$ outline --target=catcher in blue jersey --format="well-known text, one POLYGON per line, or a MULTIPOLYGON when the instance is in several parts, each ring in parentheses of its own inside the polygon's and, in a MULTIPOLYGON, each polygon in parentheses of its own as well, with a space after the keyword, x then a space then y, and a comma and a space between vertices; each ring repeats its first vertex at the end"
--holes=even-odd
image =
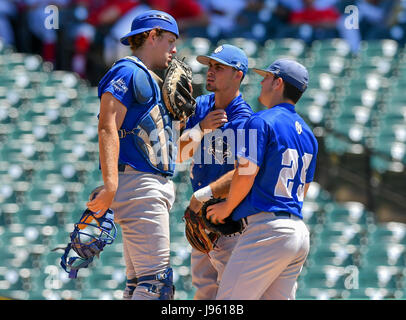
POLYGON ((309 232, 304 222, 301 209, 309 186, 314 177, 318 147, 317 141, 312 131, 295 111, 295 103, 300 99, 308 84, 308 72, 304 66, 292 60, 280 59, 271 64, 267 69, 253 69, 265 79, 261 80, 262 89, 258 100, 268 108, 255 114, 245 123, 245 130, 250 132, 246 137, 245 145, 238 152, 238 165, 233 176, 229 193, 225 202, 212 205, 207 208, 207 216, 214 223, 223 223, 225 218, 231 215, 234 221, 243 217, 247 218, 248 224, 244 232, 239 238, 229 259, 220 282, 216 299, 295 299, 296 282, 309 251, 309 232))
MULTIPOLYGON (((173 299, 174 291, 172 270, 170 264, 169 212, 175 197, 173 182, 168 178, 173 175, 176 158, 176 140, 175 119, 163 101, 159 84, 159 80, 151 70, 162 70, 173 64, 176 51, 176 41, 179 35, 178 26, 173 17, 163 11, 149 10, 134 18, 130 32, 121 39, 122 44, 131 46, 132 55, 117 61, 101 80, 98 87, 99 96, 101 101, 98 126, 100 163, 104 184, 99 190, 95 198, 87 203, 89 210, 103 214, 109 207, 115 211, 115 220, 121 226, 122 232, 124 259, 126 264, 127 286, 124 292, 124 299, 142 300, 173 299)), ((190 88, 185 77, 186 89, 190 88)))
MULTIPOLYGON (((242 81, 248 69, 248 60, 246 55, 241 49, 231 45, 225 44, 216 48, 211 55, 198 56, 197 61, 208 66, 206 84, 206 89, 212 93, 200 96, 196 100, 196 110, 194 115, 188 119, 185 130, 180 139, 179 160, 184 161, 192 156, 192 164, 190 177, 194 193, 190 201, 185 218, 186 228, 192 215, 196 216, 202 208, 202 204, 213 197, 218 198, 223 198, 227 195, 234 169, 234 163, 236 159, 236 151, 238 143, 243 143, 242 129, 245 122, 253 113, 251 108, 244 100, 239 90, 242 81)), ((194 299, 215 299, 220 278, 230 254, 238 238, 239 232, 228 237, 211 234, 207 235, 210 247, 203 250, 193 244, 186 229, 188 241, 192 244, 191 262, 192 276, 192 282, 196 290, 194 299)), ((203 229, 201 234, 207 236, 203 229)))

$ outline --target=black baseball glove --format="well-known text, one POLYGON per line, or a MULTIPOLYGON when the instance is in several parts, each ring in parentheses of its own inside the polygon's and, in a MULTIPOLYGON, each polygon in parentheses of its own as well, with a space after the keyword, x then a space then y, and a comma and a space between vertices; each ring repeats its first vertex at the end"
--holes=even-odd
POLYGON ((215 224, 208 220, 206 216, 207 212, 207 208, 211 205, 221 202, 225 201, 227 199, 216 198, 212 198, 204 203, 201 210, 202 214, 202 219, 206 229, 210 231, 219 235, 223 235, 227 236, 231 235, 235 233, 241 233, 245 230, 246 225, 242 219, 236 221, 232 220, 231 215, 224 219, 225 223, 224 224, 218 223, 220 224, 215 224))
POLYGON ((195 113, 196 106, 196 102, 192 95, 192 71, 189 65, 188 65, 183 61, 176 58, 173 58, 165 74, 162 87, 162 95, 165 106, 171 114, 174 120, 184 121, 185 120, 195 113))

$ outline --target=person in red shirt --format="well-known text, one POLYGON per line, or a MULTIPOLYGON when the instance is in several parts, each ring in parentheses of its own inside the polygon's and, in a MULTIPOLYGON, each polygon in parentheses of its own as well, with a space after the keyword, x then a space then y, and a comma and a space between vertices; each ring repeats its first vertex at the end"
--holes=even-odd
POLYGON ((113 26, 120 18, 133 9, 140 5, 140 1, 136 0, 77 0, 75 4, 76 6, 84 8, 87 10, 88 15, 84 23, 80 25, 74 38, 74 54, 72 60, 72 67, 73 71, 77 72, 81 77, 86 78, 87 61, 87 57, 96 32, 96 28, 113 26))
POLYGON ((329 7, 320 9, 314 6, 314 0, 303 0, 304 8, 301 10, 292 12, 289 18, 289 22, 294 25, 301 24, 308 24, 314 27, 319 28, 335 28, 338 20, 340 16, 340 14, 335 7, 329 7))
POLYGON ((153 9, 167 12, 173 16, 177 20, 179 29, 185 31, 189 28, 196 27, 203 27, 207 26, 209 22, 209 18, 206 12, 198 1, 194 0, 148 0, 144 1, 153 9))

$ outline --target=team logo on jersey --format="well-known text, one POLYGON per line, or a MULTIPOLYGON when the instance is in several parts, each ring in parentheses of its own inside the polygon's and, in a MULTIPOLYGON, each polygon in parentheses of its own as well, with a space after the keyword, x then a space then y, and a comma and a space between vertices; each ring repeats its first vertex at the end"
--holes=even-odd
POLYGON ((125 83, 123 79, 121 77, 120 79, 114 80, 114 78, 111 82, 111 86, 112 85, 115 91, 120 92, 126 93, 128 89, 128 88, 125 83))
POLYGON ((222 46, 217 47, 214 51, 215 54, 216 52, 216 54, 222 51, 224 47, 222 46))
POLYGON ((303 131, 302 126, 297 120, 295 123, 296 131, 298 132, 299 136, 302 132, 303 131))
POLYGON ((230 146, 227 142, 224 141, 223 137, 218 137, 213 140, 213 141, 211 145, 207 150, 209 154, 211 154, 214 158, 216 162, 215 163, 221 164, 225 163, 228 157, 232 157, 232 154, 230 146))

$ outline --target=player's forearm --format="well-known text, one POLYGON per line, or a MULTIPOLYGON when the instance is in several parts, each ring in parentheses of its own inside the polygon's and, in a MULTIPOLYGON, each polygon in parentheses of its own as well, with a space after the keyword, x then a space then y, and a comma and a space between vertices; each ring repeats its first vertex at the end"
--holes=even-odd
POLYGON ((198 123, 194 128, 185 130, 179 139, 178 147, 178 151, 177 162, 180 163, 189 159, 192 157, 199 146, 204 135, 204 134, 200 127, 198 123))
POLYGON ((99 126, 98 135, 99 133, 99 154, 103 179, 105 188, 110 191, 116 191, 118 186, 118 166, 119 144, 119 139, 117 131, 111 128, 107 127, 99 126))
POLYGON ((231 170, 222 176, 217 180, 209 184, 210 187, 212 191, 213 197, 218 198, 226 198, 229 192, 231 183, 234 173, 235 170, 231 170))

